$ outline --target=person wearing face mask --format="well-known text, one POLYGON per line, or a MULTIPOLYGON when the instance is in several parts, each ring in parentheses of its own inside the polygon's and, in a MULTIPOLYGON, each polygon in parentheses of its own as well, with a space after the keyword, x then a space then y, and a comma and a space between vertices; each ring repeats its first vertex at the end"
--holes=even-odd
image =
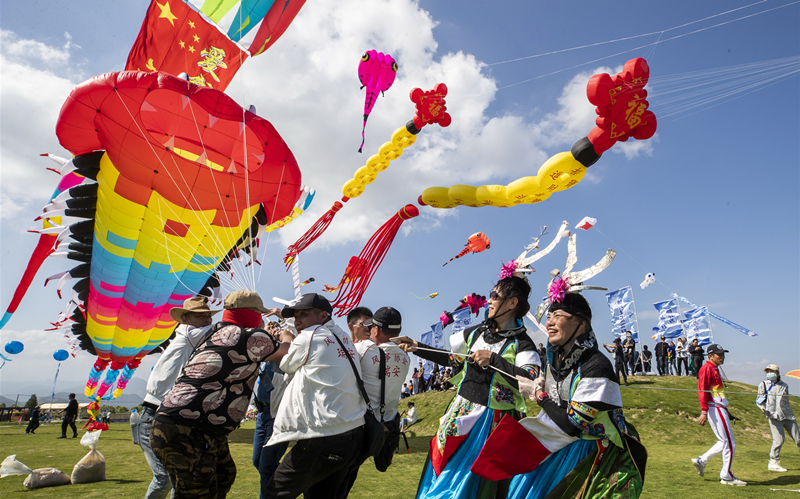
POLYGON ((618 379, 608 358, 599 351, 597 341, 591 325, 592 311, 586 299, 579 294, 567 292, 560 301, 552 296, 546 325, 549 341, 547 350, 548 364, 542 376, 533 382, 519 379, 521 393, 537 402, 542 410, 536 418, 529 418, 521 423, 551 454, 540 463, 527 456, 512 456, 517 463, 530 459, 532 471, 520 473, 512 479, 508 499, 541 499, 547 497, 639 497, 643 486, 647 455, 635 429, 624 417, 618 379))
POLYGON ((800 451, 800 430, 796 419, 790 406, 788 397, 789 393, 788 386, 785 382, 781 381, 779 366, 771 364, 764 369, 767 380, 759 384, 756 402, 764 415, 768 418, 773 440, 772 446, 769 457, 768 471, 786 472, 787 470, 780 465, 780 451, 785 439, 785 431, 788 432, 800 451))
POLYGON ((406 352, 414 352, 420 357, 438 364, 452 366, 458 373, 449 380, 457 389, 457 394, 451 402, 431 443, 431 448, 417 492, 417 498, 484 498, 505 497, 510 478, 500 482, 483 479, 469 470, 502 415, 508 414, 519 420, 526 411, 525 401, 518 391, 518 377, 531 380, 538 375, 541 363, 535 344, 528 335, 522 319, 530 308, 528 300, 531 289, 526 279, 510 276, 501 279, 490 293, 486 318, 482 323, 455 334, 450 338, 451 352, 437 350, 406 337, 397 338, 398 345, 406 352))

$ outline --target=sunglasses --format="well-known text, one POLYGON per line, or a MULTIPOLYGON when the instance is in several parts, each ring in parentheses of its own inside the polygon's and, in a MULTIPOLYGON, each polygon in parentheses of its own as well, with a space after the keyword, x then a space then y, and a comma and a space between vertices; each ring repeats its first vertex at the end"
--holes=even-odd
POLYGON ((504 298, 494 290, 490 292, 489 297, 492 300, 500 300, 504 298))

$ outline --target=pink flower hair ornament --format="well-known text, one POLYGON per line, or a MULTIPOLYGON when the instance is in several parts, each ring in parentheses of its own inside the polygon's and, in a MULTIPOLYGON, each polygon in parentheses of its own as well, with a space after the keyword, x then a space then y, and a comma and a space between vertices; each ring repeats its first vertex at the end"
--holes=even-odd
POLYGON ((548 287, 548 296, 551 303, 562 303, 566 294, 569 290, 569 284, 567 280, 560 277, 556 277, 548 287))
POLYGON ((517 269, 515 260, 511 260, 502 266, 500 274, 498 276, 500 280, 510 277, 513 277, 517 269))

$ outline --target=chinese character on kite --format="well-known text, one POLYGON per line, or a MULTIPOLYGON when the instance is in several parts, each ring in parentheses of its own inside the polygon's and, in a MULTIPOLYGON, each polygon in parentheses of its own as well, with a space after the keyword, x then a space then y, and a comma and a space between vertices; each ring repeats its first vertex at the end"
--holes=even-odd
POLYGON ((538 203, 548 198, 554 193, 568 189, 580 182, 589 167, 595 163, 603 153, 619 141, 625 142, 631 137, 641 140, 649 139, 654 135, 657 125, 655 115, 648 110, 647 93, 644 89, 649 77, 649 68, 644 58, 629 60, 624 66, 622 72, 613 77, 605 73, 592 76, 587 86, 587 95, 590 102, 596 106, 596 126, 587 136, 576 142, 571 151, 557 154, 548 160, 540 167, 537 175, 519 179, 506 186, 498 185, 486 185, 477 187, 466 185, 455 185, 451 187, 432 187, 424 190, 419 203, 437 208, 452 208, 463 205, 473 207, 487 206, 508 207, 520 204, 538 203))

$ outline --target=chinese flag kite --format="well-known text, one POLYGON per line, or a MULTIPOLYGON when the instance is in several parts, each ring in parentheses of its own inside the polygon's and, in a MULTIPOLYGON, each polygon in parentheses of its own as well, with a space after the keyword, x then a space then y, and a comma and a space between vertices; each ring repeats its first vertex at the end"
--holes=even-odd
POLYGON ((138 37, 128 57, 126 70, 150 71, 162 71, 170 74, 177 75, 184 72, 188 74, 190 82, 224 91, 248 55, 215 26, 206 21, 203 16, 181 0, 153 0, 147 12, 138 37))

